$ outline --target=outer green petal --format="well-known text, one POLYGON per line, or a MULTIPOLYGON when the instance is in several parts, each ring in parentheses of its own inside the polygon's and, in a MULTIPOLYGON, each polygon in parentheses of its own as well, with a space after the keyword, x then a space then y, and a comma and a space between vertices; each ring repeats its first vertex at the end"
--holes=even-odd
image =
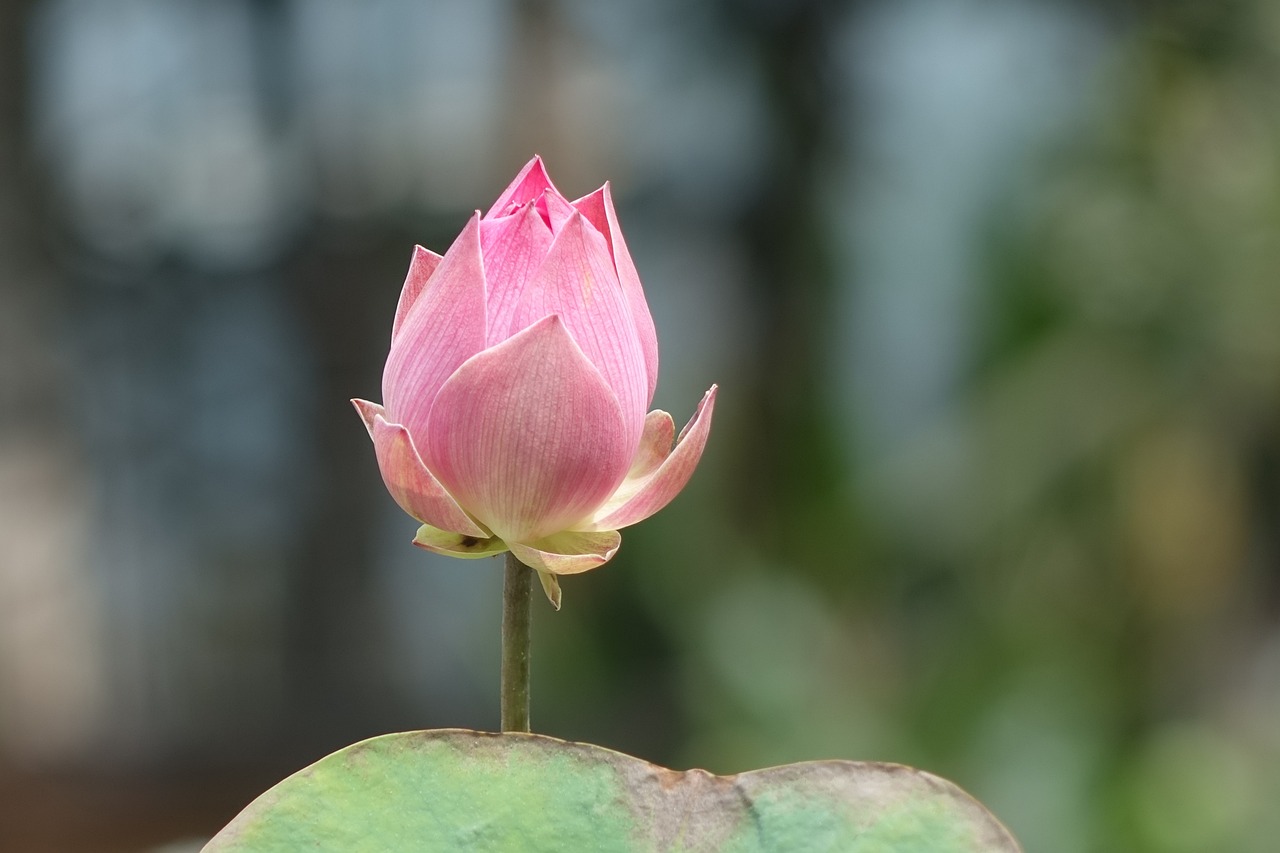
POLYGON ((523 563, 538 571, 557 575, 581 573, 598 567, 613 557, 620 546, 621 535, 616 531, 576 532, 565 531, 525 544, 513 542, 508 544, 512 554, 523 563))
POLYGON ((548 572, 536 572, 545 594, 555 610, 561 610, 562 595, 561 590, 557 576, 548 572))
POLYGON ((436 553, 459 558, 472 559, 494 556, 508 550, 505 542, 497 537, 483 539, 471 536, 441 530, 428 524, 423 524, 419 529, 413 541, 415 545, 436 553))

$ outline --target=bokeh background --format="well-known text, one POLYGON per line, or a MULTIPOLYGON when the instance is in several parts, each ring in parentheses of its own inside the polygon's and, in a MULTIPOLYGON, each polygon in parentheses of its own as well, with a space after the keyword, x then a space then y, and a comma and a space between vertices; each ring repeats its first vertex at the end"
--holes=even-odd
POLYGON ((583 195, 609 179, 657 321, 663 364, 657 402, 682 424, 709 383, 722 388, 709 450, 688 490, 665 512, 629 531, 609 566, 566 582, 562 613, 535 601, 534 724, 537 731, 607 745, 663 764, 724 772, 821 757, 903 761, 948 776, 986 802, 1033 851, 1273 851, 1280 832, 1280 4, 1266 1, 833 0, 12 0, 0 4, 0 850, 138 851, 205 839, 272 781, 353 740, 410 727, 496 727, 500 563, 451 562, 410 547, 415 526, 386 496, 350 396, 377 397, 393 309, 414 242, 443 251, 474 208, 484 208, 535 151, 567 196, 583 195))

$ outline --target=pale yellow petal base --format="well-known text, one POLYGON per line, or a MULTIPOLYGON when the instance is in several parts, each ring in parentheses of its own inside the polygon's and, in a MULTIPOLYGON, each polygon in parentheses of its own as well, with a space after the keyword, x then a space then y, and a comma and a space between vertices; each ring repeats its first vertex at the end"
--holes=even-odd
POLYGON ((498 537, 481 538, 441 530, 424 523, 419 529, 413 541, 415 545, 430 551, 448 556, 469 559, 475 559, 498 555, 508 550, 507 544, 498 537))

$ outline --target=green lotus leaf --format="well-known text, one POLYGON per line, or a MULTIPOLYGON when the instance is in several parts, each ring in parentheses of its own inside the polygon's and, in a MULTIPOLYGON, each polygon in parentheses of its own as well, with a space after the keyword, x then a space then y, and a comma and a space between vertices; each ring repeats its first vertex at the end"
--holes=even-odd
POLYGON ((953 784, 924 772, 899 765, 832 760, 800 763, 720 777, 701 770, 674 771, 604 748, 529 734, 490 734, 464 730, 433 730, 386 735, 349 746, 292 775, 256 799, 205 847, 211 853, 309 851, 526 851, 725 851, 851 851, 855 853, 994 853, 1020 850, 1014 839, 989 812, 953 784))

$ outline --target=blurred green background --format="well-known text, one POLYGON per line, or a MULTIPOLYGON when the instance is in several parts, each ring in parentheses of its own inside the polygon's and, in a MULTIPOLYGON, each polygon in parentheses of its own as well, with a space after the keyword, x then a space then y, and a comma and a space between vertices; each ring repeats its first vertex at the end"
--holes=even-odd
POLYGON ((953 779, 988 804, 1033 851, 1275 851, 1280 817, 1280 5, 1262 0, 1217 2, 682 0, 34 0, 0 3, 0 849, 123 852, 206 838, 264 787, 331 750, 370 735, 416 727, 496 727, 500 562, 447 561, 411 547, 415 525, 387 497, 350 396, 377 398, 394 303, 415 241, 442 252, 474 208, 485 208, 534 151, 571 198, 611 180, 658 327, 663 363, 657 402, 683 423, 711 381, 723 388, 708 452, 688 490, 664 512, 632 530, 609 566, 565 582, 562 613, 535 601, 534 730, 722 773, 821 757, 909 762, 953 779))

